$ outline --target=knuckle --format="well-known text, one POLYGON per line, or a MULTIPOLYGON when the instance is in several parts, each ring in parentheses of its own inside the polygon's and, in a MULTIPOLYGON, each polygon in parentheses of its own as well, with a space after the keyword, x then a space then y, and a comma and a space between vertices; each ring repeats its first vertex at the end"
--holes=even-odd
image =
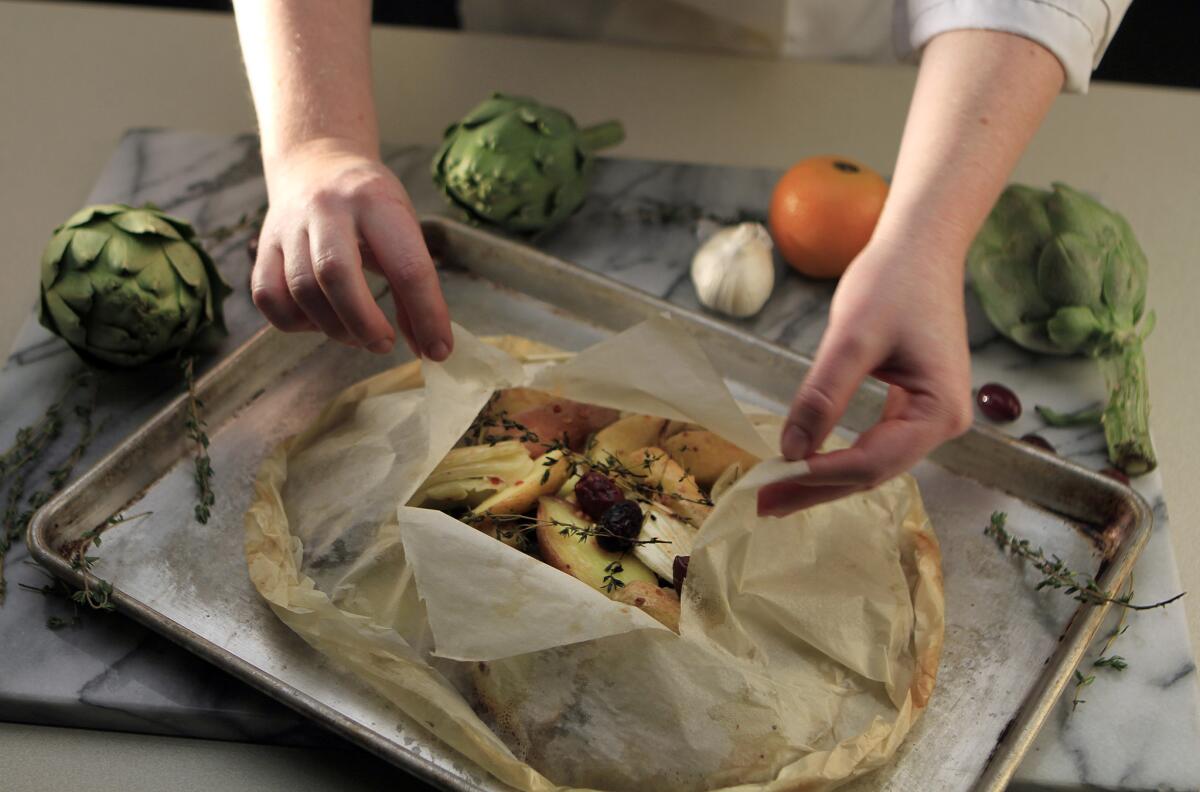
POLYGON ((289 290, 298 303, 302 304, 311 301, 320 294, 320 287, 314 274, 310 271, 294 271, 286 274, 286 280, 289 290))
POLYGON ((845 359, 856 360, 864 356, 867 351, 867 345, 863 336, 853 332, 840 333, 830 352, 836 359, 845 359))
POLYGON ((252 285, 251 293, 252 301, 258 310, 270 318, 270 314, 274 311, 279 304, 279 297, 272 288, 257 283, 252 285))
POLYGON ((307 199, 306 206, 310 213, 328 213, 341 207, 344 202, 339 190, 327 187, 323 187, 314 191, 307 199))
POLYGON ((349 272, 349 266, 343 258, 333 251, 329 250, 317 251, 312 260, 314 277, 317 282, 323 285, 339 284, 344 281, 349 272))
POLYGON ((390 268, 390 274, 399 284, 410 285, 421 283, 428 279, 434 273, 428 262, 411 253, 406 253, 396 257, 390 268))
POLYGON ((950 437, 956 437, 968 431, 972 425, 974 419, 973 408, 969 400, 963 399, 956 399, 941 406, 941 417, 950 437))
POLYGON ((355 186, 354 191, 355 196, 363 200, 371 202, 400 202, 394 183, 388 178, 380 174, 372 174, 360 180, 355 186))

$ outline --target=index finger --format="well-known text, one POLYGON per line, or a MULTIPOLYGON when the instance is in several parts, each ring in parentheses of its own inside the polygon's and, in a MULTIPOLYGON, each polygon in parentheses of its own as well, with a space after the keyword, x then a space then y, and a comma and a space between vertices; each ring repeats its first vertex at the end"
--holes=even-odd
POLYGON ((450 353, 453 342, 449 319, 449 311, 442 294, 432 260, 425 246, 420 228, 414 216, 395 202, 371 201, 361 208, 360 227, 377 263, 390 285, 395 297, 403 306, 421 354, 434 360, 444 360, 450 353))

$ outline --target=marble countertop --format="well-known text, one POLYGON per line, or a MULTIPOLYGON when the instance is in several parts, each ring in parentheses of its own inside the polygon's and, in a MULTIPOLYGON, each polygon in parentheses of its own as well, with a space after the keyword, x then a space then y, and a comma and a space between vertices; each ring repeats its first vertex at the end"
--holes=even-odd
MULTIPOLYGON (((0 720, 309 745, 327 738, 283 708, 117 615, 85 614, 81 626, 53 631, 44 627, 47 617, 64 613, 65 603, 18 588, 16 584, 42 585, 42 573, 28 565, 23 547, 9 557, 10 595, 0 620, 0 720)), ((1200 694, 1181 607, 1137 614, 1115 649, 1131 663, 1124 673, 1097 669, 1097 681, 1085 690, 1087 702, 1073 713, 1069 701, 1060 704, 1021 769, 1019 780, 1027 785, 1124 789, 1200 789, 1200 694)), ((589 204, 565 226, 535 240, 539 248, 687 307, 697 307, 687 273, 698 218, 725 221, 762 216, 774 171, 625 160, 604 160, 589 204)), ((255 138, 180 132, 134 131, 127 135, 109 161, 88 201, 152 201, 195 222, 201 233, 226 224, 260 205, 264 197, 255 138)), ((1069 410, 1103 398, 1102 378, 1088 361, 1038 359, 999 339, 975 310, 971 324, 975 384, 998 379, 1014 388, 1028 404, 1049 403, 1069 410)), ((79 363, 65 346, 29 320, 0 379, 0 445, 36 417, 79 363)), ((820 336, 832 287, 797 278, 780 268, 780 286, 762 313, 743 326, 798 350, 811 353, 820 336)), ((126 380, 101 392, 97 414, 103 426, 80 471, 175 393, 175 389, 126 380)), ((1136 571, 1138 599, 1159 599, 1178 592, 1179 582, 1158 474, 1139 479, 1136 487, 1154 506, 1157 526, 1136 571)), ((235 292, 226 305, 231 334, 223 350, 233 348, 263 323, 248 299, 245 233, 210 248, 235 292)), ((1064 454, 1095 468, 1103 465, 1104 437, 1092 430, 1046 430, 1031 410, 1005 430, 1018 434, 1038 429, 1064 454)), ((387 162, 403 177, 420 211, 442 211, 427 179, 428 148, 391 148, 387 162)))

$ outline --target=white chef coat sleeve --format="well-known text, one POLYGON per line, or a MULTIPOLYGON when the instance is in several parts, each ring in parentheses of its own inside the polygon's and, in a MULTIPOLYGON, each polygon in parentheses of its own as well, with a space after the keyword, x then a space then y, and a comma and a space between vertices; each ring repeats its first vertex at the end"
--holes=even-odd
POLYGON ((1069 92, 1086 93, 1092 71, 1098 64, 1132 0, 897 0, 894 21, 895 43, 899 56, 911 58, 934 36, 947 31, 961 29, 989 29, 1018 34, 1039 43, 1055 55, 1063 66, 1066 76, 1064 88, 1069 92))

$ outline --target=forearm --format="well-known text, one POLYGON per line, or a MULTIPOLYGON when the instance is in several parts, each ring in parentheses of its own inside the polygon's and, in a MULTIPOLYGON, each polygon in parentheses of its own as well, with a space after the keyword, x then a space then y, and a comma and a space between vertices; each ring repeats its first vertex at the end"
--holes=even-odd
MULTIPOLYGON (((872 241, 894 242, 913 252, 915 262, 923 251, 936 250, 944 254, 929 258, 944 270, 948 251, 957 264, 1003 188, 1018 159, 1062 87, 1064 75, 1059 61, 1044 47, 1020 36, 985 30, 962 30, 940 34, 929 43, 924 53, 888 197, 872 241)), ((947 274, 961 279, 961 268, 947 274)))
POLYGON ((265 166, 270 170, 272 163, 300 146, 324 139, 338 139, 375 156, 378 150, 377 122, 372 94, 369 45, 371 0, 235 0, 238 31, 260 128, 265 166))

